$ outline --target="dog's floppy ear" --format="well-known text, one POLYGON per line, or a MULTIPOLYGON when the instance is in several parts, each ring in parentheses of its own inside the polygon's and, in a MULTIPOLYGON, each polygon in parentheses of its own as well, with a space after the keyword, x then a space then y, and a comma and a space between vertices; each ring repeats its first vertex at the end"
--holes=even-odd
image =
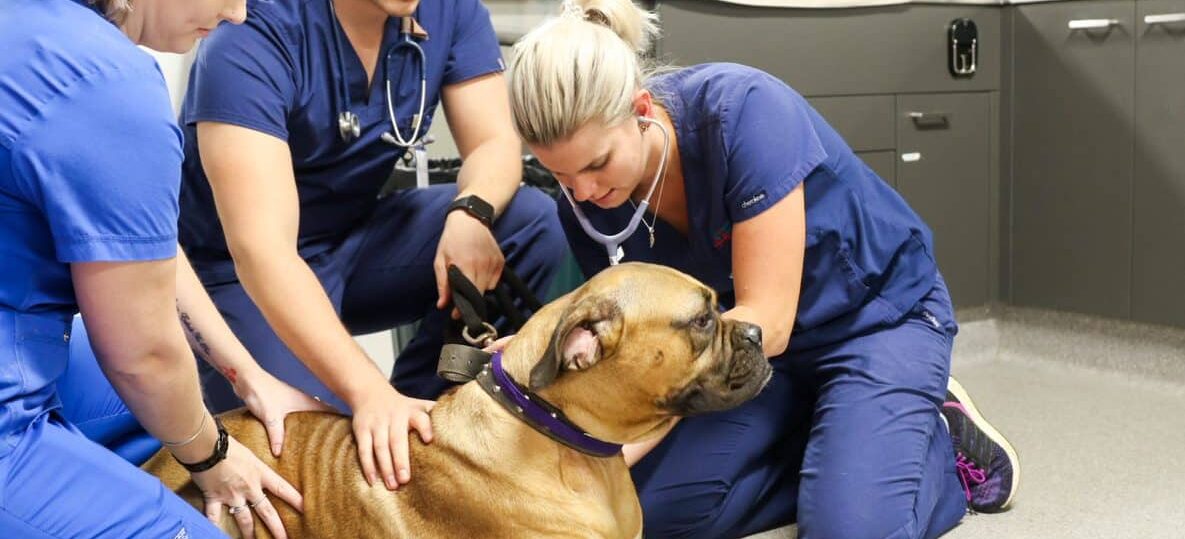
POLYGON ((622 314, 617 302, 609 298, 598 296, 589 296, 574 302, 561 317, 543 355, 531 371, 529 388, 535 391, 548 386, 565 370, 584 370, 594 365, 615 349, 622 325, 622 314))

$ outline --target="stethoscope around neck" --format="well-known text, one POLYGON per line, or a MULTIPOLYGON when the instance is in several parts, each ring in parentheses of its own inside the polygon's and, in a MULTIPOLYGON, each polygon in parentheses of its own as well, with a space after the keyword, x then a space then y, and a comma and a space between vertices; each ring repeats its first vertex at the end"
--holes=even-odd
MULTIPOLYGON (((387 49, 383 57, 384 96, 391 130, 382 135, 382 140, 404 150, 403 155, 410 149, 415 155, 417 186, 427 186, 427 161, 425 145, 431 142, 431 138, 425 135, 424 124, 427 90, 426 55, 422 48, 412 36, 415 25, 412 17, 402 17, 400 21, 400 39, 387 49), (390 73, 391 56, 399 51, 408 52, 413 59, 418 60, 419 74, 419 102, 417 112, 412 118, 411 133, 405 137, 401 131, 396 117, 390 73)), ((329 7, 332 20, 331 25, 338 65, 339 97, 342 101, 337 104, 337 125, 342 142, 351 143, 361 136, 360 120, 358 115, 349 109, 351 101, 348 79, 346 75, 341 31, 336 16, 333 0, 329 0, 329 7)))
POLYGON ((589 220, 569 191, 561 184, 557 184, 571 206, 578 221, 585 232, 590 238, 604 246, 611 266, 616 265, 624 258, 624 251, 622 246, 627 239, 634 234, 643 217, 657 186, 664 178, 670 146, 670 135, 665 126, 657 120, 639 115, 638 122, 645 122, 655 125, 661 130, 664 138, 663 150, 658 168, 645 198, 637 204, 634 213, 625 228, 615 234, 610 235, 600 232, 589 220))

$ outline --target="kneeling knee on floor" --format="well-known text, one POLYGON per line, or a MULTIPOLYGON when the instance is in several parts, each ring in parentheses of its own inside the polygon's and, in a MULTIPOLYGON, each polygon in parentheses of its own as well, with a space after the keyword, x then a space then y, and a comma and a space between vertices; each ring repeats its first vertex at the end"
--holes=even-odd
POLYGON ((890 514, 870 506, 864 507, 850 507, 843 513, 831 512, 825 517, 800 515, 799 528, 799 538, 804 539, 916 539, 921 537, 917 524, 908 517, 903 519, 901 514, 890 514))
POLYGON ((677 538, 682 539, 717 538, 722 536, 727 525, 724 521, 728 520, 726 501, 730 486, 723 482, 713 482, 705 484, 697 485, 697 492, 666 492, 650 493, 641 499, 644 515, 644 536, 648 538, 677 538))

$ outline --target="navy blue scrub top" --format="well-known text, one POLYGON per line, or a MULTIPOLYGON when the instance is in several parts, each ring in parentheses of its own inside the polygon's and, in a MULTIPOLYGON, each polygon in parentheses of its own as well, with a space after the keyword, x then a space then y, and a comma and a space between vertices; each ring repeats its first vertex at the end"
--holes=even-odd
MULTIPOLYGON (((205 283, 234 279, 234 272, 209 185, 201 165, 197 144, 196 123, 204 121, 227 123, 267 133, 290 144, 300 206, 298 250, 307 259, 332 248, 374 209, 377 195, 401 151, 379 138, 390 130, 384 86, 384 60, 387 50, 402 38, 399 18, 388 18, 375 74, 368 89, 365 70, 339 25, 342 66, 339 62, 332 25, 337 25, 328 0, 249 0, 247 21, 241 26, 224 25, 201 44, 195 59, 181 116, 186 139, 181 206, 180 238, 183 245, 205 283), (360 117, 361 138, 349 143, 340 140, 337 119, 344 101, 339 82, 342 72, 349 83, 350 109, 360 117)), ((426 55, 427 93, 422 131, 426 133, 440 100, 442 87, 504 70, 500 50, 487 9, 477 0, 422 0, 414 16, 429 36, 417 40, 426 55)), ((389 70, 400 133, 410 137, 412 116, 419 110, 420 71, 406 54, 392 54, 389 70)))
MULTIPOLYGON (((806 246, 800 298, 790 349, 799 350, 834 343, 902 318, 933 287, 938 273, 933 256, 931 232, 897 192, 865 165, 803 97, 779 80, 754 68, 733 64, 702 64, 653 78, 649 86, 662 101, 674 123, 684 175, 689 222, 687 237, 658 219, 655 248, 651 249, 643 226, 624 244, 625 260, 663 264, 691 274, 716 290, 723 306, 731 308, 735 301, 732 274, 731 226, 754 217, 776 204, 800 184, 805 184, 806 246)), ((568 204, 559 204, 561 221, 584 275, 592 275, 609 265, 604 248, 584 234, 568 204)), ((581 207, 598 229, 611 235, 622 229, 635 209, 628 204, 606 211, 586 202, 581 207)), ((770 243, 771 250, 788 248, 770 243)))
POLYGON ((54 382, 67 366, 70 319, 78 310, 70 269, 73 262, 154 260, 175 257, 181 156, 181 132, 177 129, 165 82, 154 60, 81 0, 5 0, 0 13, 0 162, 0 456, 8 452, 17 430, 57 404, 54 382))

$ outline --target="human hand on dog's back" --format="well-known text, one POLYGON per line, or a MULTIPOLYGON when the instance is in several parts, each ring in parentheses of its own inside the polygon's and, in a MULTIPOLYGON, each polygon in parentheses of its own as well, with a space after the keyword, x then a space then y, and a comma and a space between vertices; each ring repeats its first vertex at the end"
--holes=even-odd
POLYGON ((272 493, 298 511, 303 512, 303 499, 300 493, 276 472, 261 461, 249 450, 232 437, 229 441, 226 458, 209 470, 190 474, 202 493, 205 504, 205 515, 217 525, 224 515, 223 508, 245 507, 249 510, 231 512, 244 538, 254 538, 255 524, 252 513, 256 514, 276 539, 286 539, 287 535, 279 515, 270 499, 264 494, 264 490, 272 493))
POLYGON ((284 437, 284 420, 289 413, 308 411, 335 412, 332 407, 316 400, 260 368, 256 371, 239 377, 233 387, 236 395, 243 401, 250 412, 264 424, 273 456, 280 457, 284 437))
POLYGON ((394 490, 411 479, 408 436, 411 429, 416 430, 421 440, 426 444, 432 441, 433 435, 429 413, 435 405, 434 401, 410 398, 401 394, 381 378, 377 378, 366 389, 349 401, 353 414, 352 424, 360 463, 368 484, 373 485, 380 474, 387 489, 394 490))

